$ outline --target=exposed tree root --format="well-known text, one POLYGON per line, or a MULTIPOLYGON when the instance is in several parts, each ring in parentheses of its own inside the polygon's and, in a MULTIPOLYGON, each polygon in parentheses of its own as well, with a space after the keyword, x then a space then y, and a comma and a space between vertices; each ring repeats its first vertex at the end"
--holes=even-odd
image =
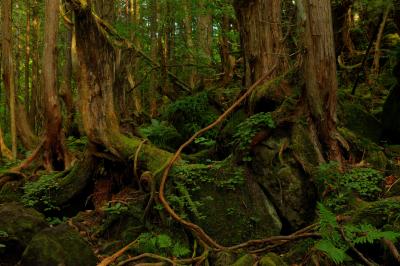
POLYGON ((102 260, 97 266, 107 266, 114 262, 115 260, 123 254, 130 248, 135 246, 138 244, 138 240, 136 238, 136 240, 132 242, 118 251, 112 255, 102 260))

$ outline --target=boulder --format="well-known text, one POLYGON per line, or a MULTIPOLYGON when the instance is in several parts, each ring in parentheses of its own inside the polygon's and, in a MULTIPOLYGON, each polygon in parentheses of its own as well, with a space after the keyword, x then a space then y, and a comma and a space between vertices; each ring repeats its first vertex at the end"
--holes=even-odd
POLYGON ((267 255, 263 256, 260 260, 258 265, 261 266, 287 266, 287 265, 283 260, 281 257, 274 253, 268 253, 267 255))
POLYGON ((256 257, 254 255, 246 254, 245 254, 236 261, 232 266, 245 266, 254 265, 254 264, 256 261, 256 257))
POLYGON ((308 224, 312 221, 315 215, 315 204, 317 195, 315 186, 311 181, 310 174, 317 160, 306 130, 300 123, 293 127, 291 136, 284 132, 276 131, 273 136, 261 143, 253 149, 252 171, 256 174, 255 178, 267 195, 277 210, 284 225, 284 233, 295 231, 308 224))
POLYGON ((345 102, 340 105, 338 111, 341 123, 343 123, 343 126, 349 129, 354 132, 358 135, 366 138, 375 142, 379 142, 381 138, 382 134, 382 125, 379 120, 375 118, 372 114, 368 113, 360 104, 349 102, 345 102))
POLYGON ((15 262, 19 259, 22 253, 35 234, 47 226, 44 216, 40 213, 33 209, 27 208, 17 203, 0 204, 0 244, 6 246, 2 249, 0 249, 0 261, 11 262, 9 263, 15 262))
POLYGON ((57 266, 61 265, 66 266, 87 266, 96 265, 97 259, 87 242, 82 239, 79 234, 72 230, 68 225, 63 224, 52 228, 48 228, 43 230, 34 236, 24 252, 20 264, 22 266, 30 266, 34 265, 47 266, 57 266))
POLYGON ((168 196, 175 208, 180 211, 179 205, 184 207, 186 213, 193 222, 204 228, 207 233, 223 245, 230 245, 237 244, 250 239, 264 238, 270 236, 280 234, 282 225, 274 207, 250 173, 246 172, 245 168, 234 164, 230 159, 213 165, 190 165, 180 169, 174 168, 175 182, 175 187, 179 189, 178 195, 168 196))

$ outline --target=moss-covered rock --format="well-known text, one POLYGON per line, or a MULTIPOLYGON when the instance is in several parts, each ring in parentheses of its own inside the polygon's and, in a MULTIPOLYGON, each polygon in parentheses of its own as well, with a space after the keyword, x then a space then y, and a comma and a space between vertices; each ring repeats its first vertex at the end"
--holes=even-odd
POLYGON ((44 216, 35 210, 33 209, 27 208, 17 203, 0 204, 0 232, 2 232, 0 239, 0 244, 5 245, 6 248, 0 249, 0 261, 16 262, 34 235, 35 234, 47 226, 44 216))
POLYGON ((339 113, 340 120, 343 124, 343 126, 347 128, 356 133, 356 134, 369 139, 375 142, 379 141, 382 135, 382 124, 373 115, 369 113, 360 105, 355 103, 349 102, 343 102, 339 107, 338 113, 339 113))
POLYGON ((211 261, 211 265, 220 266, 231 266, 235 261, 235 254, 234 254, 230 252, 223 251, 213 254, 212 253, 210 257, 211 261))
POLYGON ((399 218, 400 210, 400 197, 390 197, 392 198, 383 199, 378 201, 370 202, 363 202, 356 208, 354 213, 352 216, 352 222, 356 224, 364 224, 362 223, 370 224, 378 228, 382 228, 383 226, 388 225, 395 226, 396 230, 400 230, 400 222, 399 218))
POLYGON ((64 224, 53 228, 47 228, 35 235, 24 252, 21 262, 20 261, 21 266, 30 266, 34 265, 47 266, 57 266, 61 265, 68 266, 87 266, 96 265, 97 259, 87 243, 74 231, 64 224))
POLYGON ((260 260, 258 265, 261 266, 285 266, 287 265, 283 260, 281 257, 274 253, 268 253, 267 255, 263 256, 260 260))
POLYGON ((22 187, 23 181, 10 181, 3 185, 0 190, 0 203, 13 202, 19 202, 23 194, 23 190, 22 187))
POLYGON ((245 266, 254 265, 254 264, 256 261, 256 257, 254 255, 246 254, 239 258, 232 266, 245 266))
POLYGON ((291 231, 298 229, 312 221, 314 216, 316 193, 315 185, 310 181, 310 173, 317 162, 316 156, 309 139, 307 132, 301 124, 297 124, 292 130, 292 136, 286 136, 287 133, 278 130, 271 137, 254 148, 254 154, 252 164, 252 168, 256 175, 257 182, 262 185, 262 187, 276 208, 282 220, 287 227, 285 229, 291 231))
POLYGON ((266 237, 279 234, 282 226, 274 207, 265 195, 253 177, 242 167, 235 165, 230 159, 213 165, 197 165, 183 166, 174 168, 175 186, 176 191, 174 195, 169 195, 168 197, 174 208, 181 212, 181 215, 185 216, 201 226, 209 234, 219 242, 224 245, 230 245, 239 243, 246 240, 266 237))

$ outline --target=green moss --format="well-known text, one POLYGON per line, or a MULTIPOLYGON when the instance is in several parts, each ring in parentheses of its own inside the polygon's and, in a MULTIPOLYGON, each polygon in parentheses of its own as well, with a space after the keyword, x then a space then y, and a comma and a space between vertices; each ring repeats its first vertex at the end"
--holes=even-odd
POLYGON ((87 266, 96 265, 97 260, 88 244, 74 231, 66 225, 60 225, 56 227, 45 229, 39 233, 33 238, 24 252, 21 262, 22 266, 34 265, 49 266, 59 265, 72 266, 87 266))
POLYGON ((288 265, 283 261, 283 259, 276 254, 274 253, 268 253, 268 254, 262 257, 259 262, 259 266, 284 266, 288 265))
POLYGON ((232 266, 245 266, 254 265, 254 264, 256 260, 254 256, 249 254, 246 254, 238 259, 232 266))

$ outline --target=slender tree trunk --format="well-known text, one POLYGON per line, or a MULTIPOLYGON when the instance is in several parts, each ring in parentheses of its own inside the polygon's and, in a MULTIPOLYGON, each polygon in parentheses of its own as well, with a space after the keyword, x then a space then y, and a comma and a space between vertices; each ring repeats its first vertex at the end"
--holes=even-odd
POLYGON ((40 37, 40 31, 39 4, 38 0, 34 0, 31 2, 32 12, 32 89, 31 93, 30 116, 31 124, 34 130, 39 131, 38 129, 43 125, 41 125, 43 109, 41 98, 42 100, 42 94, 40 78, 40 37))
POLYGON ((58 28, 59 8, 59 0, 45 0, 45 38, 43 58, 43 65, 46 66, 43 70, 44 86, 44 91, 46 122, 46 133, 44 145, 44 162, 47 169, 54 170, 62 170, 66 167, 69 167, 69 160, 65 145, 64 144, 64 133, 62 129, 62 120, 60 106, 58 98, 56 86, 57 68, 57 60, 56 49, 58 28))
POLYGON ((384 34, 384 31, 389 14, 389 13, 391 9, 391 5, 389 3, 385 9, 383 16, 382 21, 380 25, 378 33, 376 42, 375 43, 375 52, 372 70, 372 74, 376 76, 377 75, 378 75, 380 67, 380 63, 379 63, 381 55, 381 51, 380 51, 382 39, 384 34))
POLYGON ((29 109, 30 95, 30 65, 29 67, 30 59, 30 31, 31 27, 30 16, 31 11, 30 0, 26 0, 26 25, 25 46, 25 77, 24 98, 24 104, 27 112, 29 113, 30 107, 29 109))
POLYGON ((341 152, 339 147, 338 138, 338 133, 336 127, 336 120, 337 90, 338 86, 336 74, 336 63, 331 10, 331 4, 329 0, 303 0, 298 2, 298 6, 300 22, 304 33, 304 44, 306 51, 304 66, 304 76, 306 84, 306 95, 311 117, 311 122, 315 127, 318 140, 322 145, 323 150, 327 151, 326 159, 342 162, 341 152))
POLYGON ((222 70, 224 74, 223 79, 223 84, 227 84, 232 80, 234 73, 234 67, 236 63, 236 61, 235 57, 230 54, 231 48, 229 42, 228 34, 230 29, 230 25, 229 18, 227 15, 223 15, 222 18, 220 25, 221 31, 221 35, 219 41, 220 54, 222 67, 222 70))
POLYGON ((15 84, 12 51, 12 5, 11 0, 3 0, 2 11, 2 53, 3 75, 3 80, 5 88, 8 93, 9 97, 10 115, 11 128, 12 150, 12 156, 15 161, 17 154, 16 130, 15 103, 15 84))
POLYGON ((6 157, 8 160, 12 160, 13 158, 12 152, 6 145, 4 141, 3 135, 1 127, 0 128, 0 160, 3 156, 6 157))
MULTIPOLYGON (((151 11, 150 24, 151 48, 151 57, 154 61, 158 61, 158 49, 159 51, 157 34, 158 32, 158 0, 150 0, 150 9, 151 11)), ((155 117, 157 114, 157 91, 158 81, 157 83, 158 78, 157 74, 159 69, 154 69, 151 73, 150 79, 149 94, 148 94, 150 110, 150 117, 155 117)))
POLYGON ((212 44, 213 22, 211 12, 212 11, 208 8, 205 0, 199 0, 199 4, 198 2, 199 8, 201 13, 198 19, 198 33, 199 45, 207 64, 211 63, 212 51, 212 44))
POLYGON ((189 72, 188 83, 192 90, 193 89, 194 89, 196 82, 196 71, 193 65, 195 64, 194 55, 194 46, 192 34, 192 13, 191 9, 190 2, 189 0, 183 0, 182 2, 185 15, 183 22, 185 33, 186 47, 187 45, 188 62, 186 62, 190 65, 189 70, 190 68, 189 72))

